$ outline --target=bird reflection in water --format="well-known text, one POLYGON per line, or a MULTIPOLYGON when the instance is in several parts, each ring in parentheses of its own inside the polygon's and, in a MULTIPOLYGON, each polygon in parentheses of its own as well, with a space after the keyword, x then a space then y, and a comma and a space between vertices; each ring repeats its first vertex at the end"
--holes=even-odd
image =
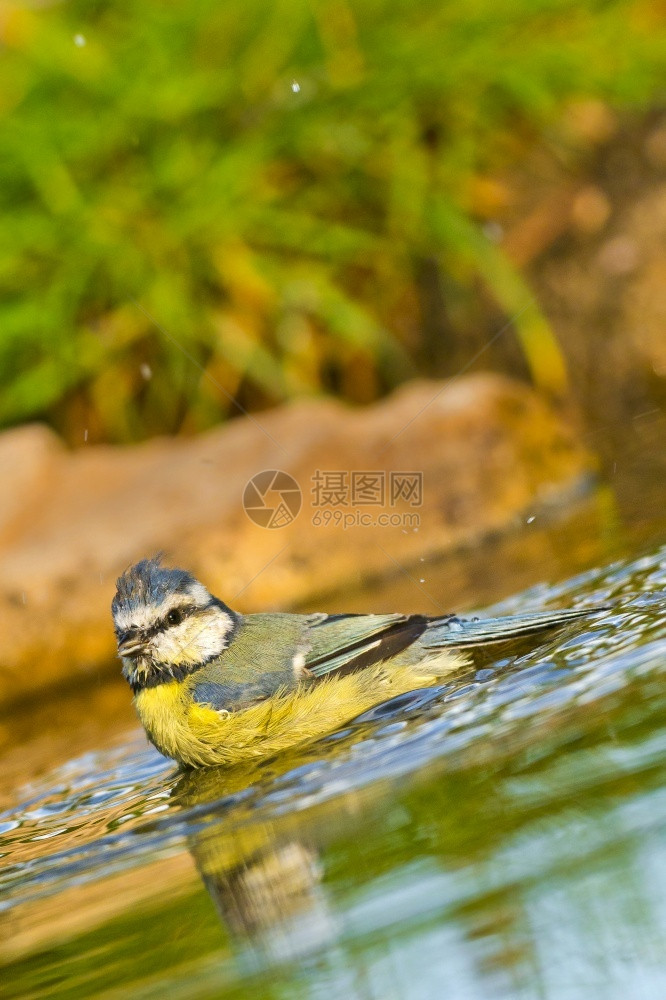
POLYGON ((174 792, 183 807, 202 812, 203 826, 188 835, 188 845, 200 875, 220 918, 234 941, 238 958, 248 972, 268 964, 288 962, 318 953, 336 940, 338 927, 322 883, 323 869, 313 830, 308 826, 309 843, 299 837, 293 816, 281 816, 259 823, 248 814, 240 818, 238 806, 232 808, 233 816, 227 814, 226 805, 235 801, 229 785, 229 772, 220 769, 184 773, 174 792))

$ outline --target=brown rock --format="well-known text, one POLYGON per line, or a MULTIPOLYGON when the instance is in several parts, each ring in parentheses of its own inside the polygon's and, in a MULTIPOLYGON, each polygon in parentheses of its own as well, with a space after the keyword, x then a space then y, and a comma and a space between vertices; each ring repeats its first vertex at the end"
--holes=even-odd
POLYGON ((48 428, 40 426, 25 426, 0 434, 0 481, 2 485, 0 492, 0 545, 29 524, 32 514, 49 484, 49 479, 64 450, 59 438, 48 428))
POLYGON ((0 589, 0 634, 3 638, 0 703, 114 664, 114 646, 109 610, 116 575, 137 559, 164 549, 168 560, 190 567, 218 594, 239 610, 285 607, 361 580, 399 572, 425 554, 439 553, 508 526, 530 505, 566 495, 589 467, 587 457, 563 422, 530 389, 501 377, 480 374, 448 383, 414 382, 379 404, 357 411, 327 400, 301 402, 234 422, 195 439, 157 440, 129 448, 95 446, 68 453, 41 427, 27 427, 0 437, 0 454, 23 471, 12 479, 0 509, 0 551, 3 573, 0 589), (303 493, 303 507, 293 523, 271 529, 257 526, 243 510, 241 498, 248 480, 263 470, 280 469, 294 476, 303 493), (388 480, 392 471, 423 474, 422 502, 414 507, 410 498, 357 507, 351 495, 352 474, 366 471, 388 480), (343 493, 337 506, 316 506, 313 490, 317 471, 343 473, 343 493), (336 521, 364 515, 369 523, 344 527, 336 521), (385 526, 375 523, 382 517, 394 520, 385 526))

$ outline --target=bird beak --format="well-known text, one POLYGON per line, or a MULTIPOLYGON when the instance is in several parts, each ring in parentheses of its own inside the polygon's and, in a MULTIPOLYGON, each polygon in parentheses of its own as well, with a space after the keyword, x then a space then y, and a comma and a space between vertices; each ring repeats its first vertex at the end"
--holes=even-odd
POLYGON ((135 634, 131 635, 126 634, 118 636, 118 654, 122 657, 136 657, 147 654, 148 650, 148 644, 135 634))

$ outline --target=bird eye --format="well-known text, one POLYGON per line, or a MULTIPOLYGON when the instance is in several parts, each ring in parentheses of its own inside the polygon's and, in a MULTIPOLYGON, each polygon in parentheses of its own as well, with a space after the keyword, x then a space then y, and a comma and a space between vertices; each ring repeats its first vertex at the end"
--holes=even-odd
POLYGON ((180 624, 183 619, 183 616, 180 610, 176 609, 172 609, 166 616, 166 620, 169 625, 174 626, 180 624))

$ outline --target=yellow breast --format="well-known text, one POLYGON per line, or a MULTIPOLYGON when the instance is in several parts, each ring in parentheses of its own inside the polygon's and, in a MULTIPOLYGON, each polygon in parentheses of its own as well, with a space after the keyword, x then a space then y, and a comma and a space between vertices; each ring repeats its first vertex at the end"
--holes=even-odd
POLYGON ((378 666, 345 676, 325 678, 316 684, 280 694, 243 710, 231 713, 218 711, 192 701, 186 686, 176 681, 145 689, 135 696, 135 706, 149 738, 161 753, 187 766, 234 765, 253 758, 275 754, 297 744, 313 740, 333 731, 368 709, 386 699, 432 683, 436 678, 459 667, 463 661, 451 654, 439 655, 435 664, 434 659, 417 674, 414 667, 378 666))

